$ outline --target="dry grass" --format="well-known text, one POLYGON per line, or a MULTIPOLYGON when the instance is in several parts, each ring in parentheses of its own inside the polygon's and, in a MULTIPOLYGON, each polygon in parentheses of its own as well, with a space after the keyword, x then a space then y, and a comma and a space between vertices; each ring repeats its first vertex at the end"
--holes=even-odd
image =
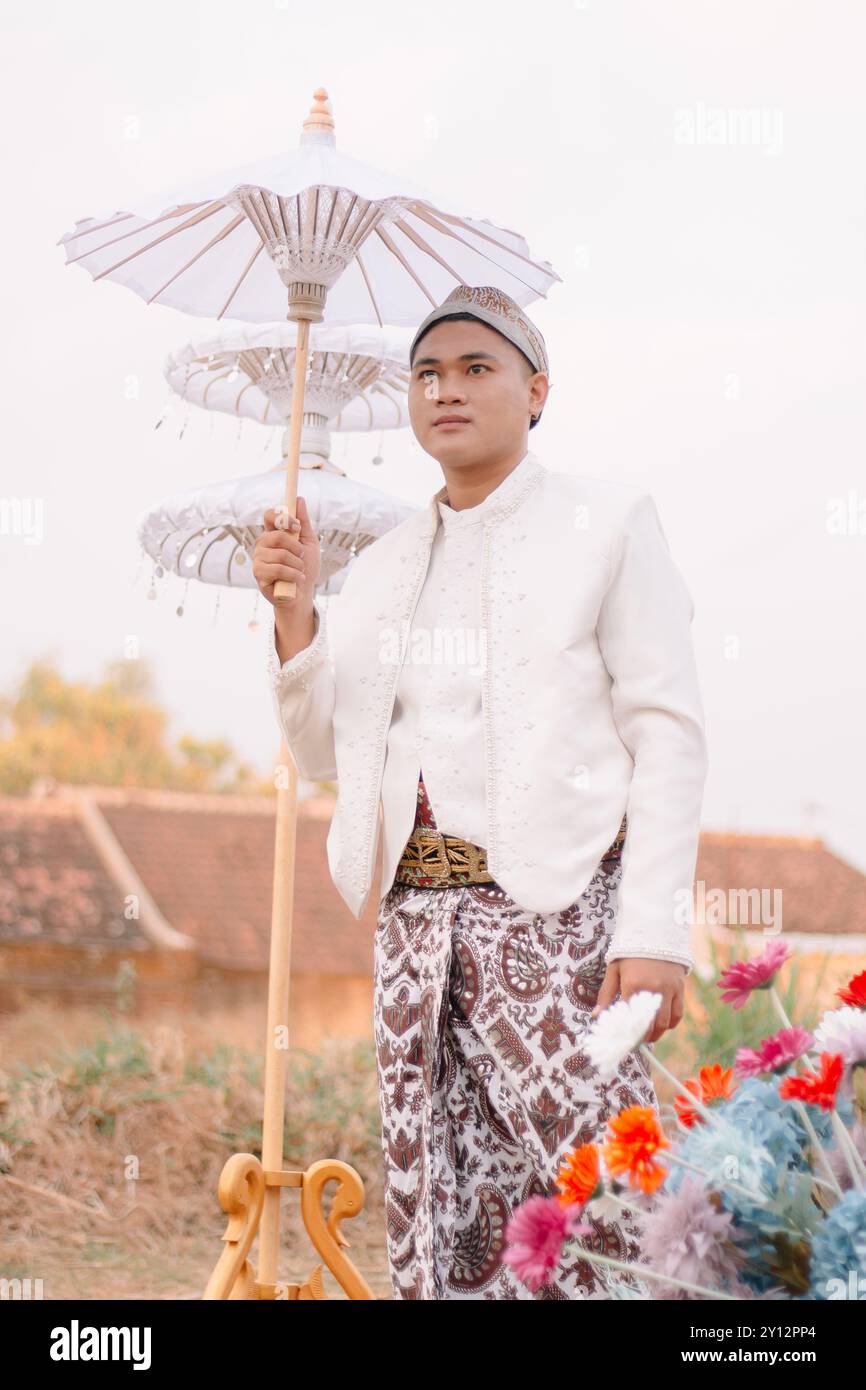
MULTIPOLYGON (((226 1220, 215 1196, 225 1159, 238 1150, 260 1155, 263 1068, 260 1053, 230 1037, 251 1030, 252 1019, 214 1019, 181 1024, 163 1017, 134 1023, 105 1011, 60 1011, 38 1003, 2 1021, 4 1070, 0 1071, 0 1217, 4 1233, 3 1276, 42 1278, 45 1298, 171 1298, 200 1292, 219 1253, 226 1220)), ((338 1157, 358 1169, 366 1189, 366 1209, 343 1229, 351 1243, 350 1256, 380 1296, 389 1296, 381 1204, 381 1160, 374 1061, 371 1044, 330 1043, 315 1056, 296 1049, 290 1052, 284 1167, 302 1168, 321 1157, 338 1157)), ((317 1261, 299 1222, 297 1192, 284 1193, 281 1279, 304 1279, 317 1261)), ((326 1276, 328 1293, 340 1296, 335 1282, 326 1276)))
MULTIPOLYGON (((264 1006, 180 1020, 169 1011, 131 1021, 119 1001, 117 1009, 59 1008, 36 1002, 0 1019, 0 1220, 4 1236, 0 1277, 42 1279, 46 1299, 199 1297, 221 1249, 226 1220, 216 1197, 221 1168, 233 1152, 261 1153, 264 1006)), ((291 1051, 283 1166, 302 1169, 322 1157, 337 1157, 358 1169, 367 1192, 364 1212, 344 1227, 353 1260, 379 1298, 390 1298, 382 1208, 382 1172, 375 1060, 371 1042, 325 1044, 316 1054, 291 1051)), ((692 977, 687 984, 687 1010, 682 1025, 656 1044, 656 1054, 681 1081, 712 1060, 730 1066, 737 1046, 750 1046, 780 1026, 764 993, 736 1012, 721 1003, 715 984, 692 977)), ((822 964, 803 973, 791 961, 779 982, 791 1018, 808 1026, 834 1000, 822 964)), ((279 1279, 304 1280, 317 1262, 299 1218, 297 1191, 284 1191, 279 1279)), ((672 1100, 673 1087, 656 1073, 656 1089, 665 1108, 672 1100)), ((344 1296, 327 1272, 324 1281, 329 1297, 344 1296)))

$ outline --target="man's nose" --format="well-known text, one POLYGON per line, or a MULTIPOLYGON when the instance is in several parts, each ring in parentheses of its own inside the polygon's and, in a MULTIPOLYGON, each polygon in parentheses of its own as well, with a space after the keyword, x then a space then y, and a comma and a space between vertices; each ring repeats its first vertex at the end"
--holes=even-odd
POLYGON ((449 401, 455 399, 465 399, 465 387, 460 377, 452 381, 440 376, 438 379, 438 388, 437 397, 440 401, 449 401))

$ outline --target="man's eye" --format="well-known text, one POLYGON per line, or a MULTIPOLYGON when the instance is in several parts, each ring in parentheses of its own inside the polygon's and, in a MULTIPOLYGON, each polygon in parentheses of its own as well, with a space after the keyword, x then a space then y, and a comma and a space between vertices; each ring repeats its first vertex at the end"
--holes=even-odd
POLYGON ((475 363, 470 366, 470 371, 474 370, 477 367, 481 368, 481 370, 486 371, 490 370, 486 364, 480 363, 475 363))

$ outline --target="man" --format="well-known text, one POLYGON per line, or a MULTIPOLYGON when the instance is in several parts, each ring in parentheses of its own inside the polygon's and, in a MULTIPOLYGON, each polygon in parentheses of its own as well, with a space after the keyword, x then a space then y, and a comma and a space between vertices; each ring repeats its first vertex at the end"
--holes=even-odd
MULTIPOLYGON (((680 1022, 690 955, 688 922, 707 757, 691 637, 692 599, 672 561, 651 495, 629 485, 547 470, 526 447, 549 393, 549 364, 542 335, 514 301, 494 288, 460 286, 420 324, 410 351, 409 412, 416 439, 441 465, 445 483, 426 508, 360 552, 337 601, 326 610, 313 598, 321 556, 302 498, 292 530, 279 530, 270 511, 254 557, 254 577, 271 602, 276 579, 295 579, 297 598, 275 608, 269 653, 275 711, 302 776, 338 779, 338 800, 327 843, 331 876, 352 911, 360 916, 369 894, 382 810, 383 865, 374 956, 374 1017, 382 1124, 388 1251, 396 1298, 575 1298, 601 1295, 597 1271, 572 1254, 551 1283, 532 1295, 502 1262, 507 1221, 516 1206, 536 1193, 552 1193, 565 1154, 602 1134, 607 1119, 630 1104, 658 1107, 649 1071, 640 1053, 629 1054, 612 1084, 599 1083, 580 1044, 592 1016, 618 996, 650 989, 662 998, 648 1044, 680 1022)), ((597 1247, 630 1262, 640 1259, 639 1214, 627 1206, 597 1226, 597 1247)))

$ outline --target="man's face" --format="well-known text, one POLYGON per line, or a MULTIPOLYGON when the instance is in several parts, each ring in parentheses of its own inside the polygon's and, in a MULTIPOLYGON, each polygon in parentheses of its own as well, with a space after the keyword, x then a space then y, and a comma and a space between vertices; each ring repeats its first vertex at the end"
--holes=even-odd
POLYGON ((530 413, 537 414, 543 405, 549 388, 546 374, 535 372, 523 354, 501 334, 477 321, 458 320, 438 323, 424 335, 417 347, 409 381, 408 404, 412 430, 424 450, 439 461, 457 466, 507 454, 527 442, 530 413), (463 423, 448 423, 448 416, 461 416, 463 423))

